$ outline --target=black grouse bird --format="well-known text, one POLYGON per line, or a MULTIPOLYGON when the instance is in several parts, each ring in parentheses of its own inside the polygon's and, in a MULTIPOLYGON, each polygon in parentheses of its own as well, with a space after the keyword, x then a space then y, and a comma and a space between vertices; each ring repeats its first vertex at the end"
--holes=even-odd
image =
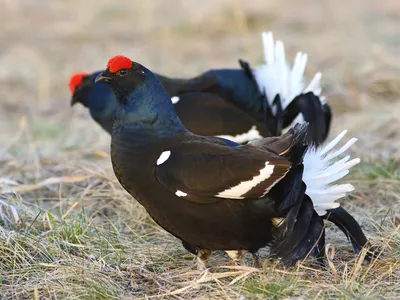
MULTIPOLYGON (((178 96, 170 97, 176 112, 187 129, 197 134, 221 136, 235 141, 239 143, 244 143, 251 140, 273 135, 268 126, 263 120, 257 120, 242 109, 238 107, 233 103, 216 94, 206 92, 202 92, 203 86, 203 80, 192 79, 186 80, 184 84, 181 79, 171 79, 158 75, 161 82, 178 96), (188 92, 181 92, 187 89, 191 91, 188 92)), ((72 77, 69 84, 72 95, 71 105, 79 102, 88 108, 92 117, 104 130, 111 134, 113 121, 113 113, 117 105, 117 101, 113 92, 110 87, 102 83, 95 84, 94 80, 103 71, 99 71, 91 74, 82 73, 76 74, 72 77)), ((211 79, 205 82, 205 84, 210 83, 211 79)))
MULTIPOLYGON (((213 250, 225 250, 231 258, 238 260, 247 250, 254 255, 261 247, 270 246, 273 255, 279 257, 284 264, 292 264, 305 257, 311 250, 317 258, 323 256, 324 240, 324 226, 322 216, 326 216, 328 210, 334 210, 340 206, 336 201, 354 189, 351 184, 332 185, 336 181, 345 176, 350 168, 358 163, 360 159, 351 159, 347 156, 335 162, 331 162, 354 144, 357 139, 352 139, 337 151, 332 150, 347 132, 342 133, 325 147, 316 148, 305 145, 308 124, 297 125, 282 136, 255 140, 244 146, 220 137, 206 137, 193 134, 185 128, 176 114, 169 95, 157 77, 151 71, 123 56, 116 56, 108 62, 107 70, 97 77, 95 81, 108 84, 116 94, 117 104, 112 130, 111 155, 114 171, 122 186, 140 203, 160 226, 181 240, 186 249, 198 255, 200 266, 204 266, 204 261, 213 250)), ((351 237, 357 244, 359 237, 351 237)), ((358 230, 348 229, 354 233, 358 230)))
MULTIPOLYGON (((304 89, 303 77, 308 55, 298 52, 292 69, 286 60, 283 43, 278 40, 275 46, 271 33, 264 33, 263 38, 266 63, 252 70, 248 64, 241 61, 241 69, 217 69, 208 71, 195 78, 187 79, 170 78, 156 74, 159 79, 169 94, 179 117, 187 129, 197 134, 211 136, 220 136, 239 143, 244 143, 254 139, 270 136, 279 136, 295 123, 305 121, 309 122, 308 136, 310 141, 320 144, 326 139, 330 128, 331 116, 330 108, 326 103, 324 97, 320 97, 321 92, 320 83, 321 74, 317 73, 309 85, 304 89)), ((107 132, 111 133, 113 118, 113 112, 117 104, 115 96, 111 89, 105 84, 94 84, 94 78, 103 71, 99 71, 92 74, 79 73, 73 76, 70 81, 70 87, 72 95, 71 105, 79 102, 88 107, 92 116, 107 132)))

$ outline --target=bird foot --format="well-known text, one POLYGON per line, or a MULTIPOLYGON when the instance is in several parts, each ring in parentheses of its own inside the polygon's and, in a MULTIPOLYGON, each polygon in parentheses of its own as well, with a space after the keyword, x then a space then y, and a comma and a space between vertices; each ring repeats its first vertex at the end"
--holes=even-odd
POLYGON ((225 250, 225 251, 227 254, 232 260, 235 266, 236 265, 244 265, 244 261, 243 260, 244 256, 247 251, 245 250, 225 250))
POLYGON ((251 253, 253 258, 254 266, 257 268, 262 268, 262 266, 259 259, 258 255, 255 253, 251 253))
POLYGON ((198 251, 197 258, 197 269, 201 271, 203 271, 207 269, 206 263, 208 259, 209 259, 211 255, 211 251, 206 249, 202 249, 198 251))

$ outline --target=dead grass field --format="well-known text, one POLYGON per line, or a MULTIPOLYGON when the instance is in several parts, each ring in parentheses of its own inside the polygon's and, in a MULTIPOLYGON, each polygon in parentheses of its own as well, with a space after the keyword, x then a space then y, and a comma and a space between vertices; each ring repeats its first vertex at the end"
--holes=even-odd
POLYGON ((400 8, 398 0, 332 0, 328 1, 218 0, 172 0, 120 1, 2 0, 0 14, 0 236, 0 299, 11 299, 312 299, 400 299, 400 293, 400 54, 400 8), (342 203, 359 220, 372 243, 382 249, 381 259, 368 264, 352 254, 350 245, 336 229, 328 228, 329 262, 327 270, 315 268, 307 260, 290 269, 279 268, 266 262, 261 270, 253 268, 249 258, 247 267, 232 267, 225 256, 216 254, 209 274, 196 272, 194 257, 185 252, 178 241, 155 225, 140 206, 120 187, 112 171, 108 154, 109 136, 94 123, 82 107, 69 108, 70 97, 67 85, 70 75, 76 72, 100 70, 113 55, 124 54, 158 72, 173 75, 190 75, 214 67, 236 67, 238 57, 255 64, 261 62, 262 54, 260 32, 271 31, 284 42, 291 58, 298 49, 309 53, 308 76, 322 70, 325 95, 334 109, 333 134, 346 128, 359 139, 354 151, 364 160, 348 178, 358 189, 342 203))

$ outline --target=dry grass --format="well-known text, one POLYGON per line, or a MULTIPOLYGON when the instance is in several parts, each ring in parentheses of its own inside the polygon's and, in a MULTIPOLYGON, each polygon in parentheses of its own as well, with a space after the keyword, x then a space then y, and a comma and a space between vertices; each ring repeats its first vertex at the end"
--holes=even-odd
POLYGON ((352 299, 398 299, 400 295, 400 235, 399 231, 400 177, 400 67, 398 30, 400 17, 397 0, 313 1, 234 0, 174 1, 151 0, 120 3, 105 0, 69 1, 44 0, 35 4, 16 0, 6 2, 1 12, 0 53, 0 296, 5 299, 46 299, 50 298, 105 299, 121 298, 228 299, 318 299, 329 298, 352 299), (118 53, 126 54, 161 73, 191 75, 211 67, 236 66, 236 58, 243 58, 254 64, 261 60, 260 35, 262 30, 273 30, 276 37, 284 39, 289 55, 300 49, 309 53, 309 75, 318 70, 323 70, 326 95, 334 108, 334 133, 346 127, 360 140, 355 151, 365 160, 349 178, 357 187, 357 192, 343 203, 358 219, 373 243, 382 249, 381 258, 369 265, 351 253, 351 247, 336 229, 328 228, 329 258, 327 269, 315 268, 308 259, 294 268, 285 270, 266 261, 262 270, 252 268, 250 258, 247 267, 232 267, 224 255, 216 253, 209 273, 195 272, 193 256, 187 254, 178 241, 155 225, 142 209, 118 184, 111 169, 108 155, 109 137, 92 122, 83 108, 70 109, 67 82, 73 72, 103 68, 108 58, 118 53))

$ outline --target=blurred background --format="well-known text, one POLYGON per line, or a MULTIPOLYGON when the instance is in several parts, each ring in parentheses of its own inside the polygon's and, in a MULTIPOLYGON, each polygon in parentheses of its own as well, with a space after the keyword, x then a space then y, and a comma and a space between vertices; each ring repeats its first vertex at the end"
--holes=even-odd
MULTIPOLYGON (((75 147, 83 135, 86 145, 98 144, 98 136, 93 136, 93 130, 103 138, 108 138, 88 116, 87 111, 78 105, 71 111, 69 104, 68 80, 73 73, 85 71, 90 72, 104 68, 109 58, 117 54, 123 54, 162 74, 178 76, 191 76, 211 68, 238 67, 237 59, 242 58, 254 65, 262 62, 261 31, 273 31, 274 37, 284 41, 288 57, 292 60, 298 50, 310 54, 306 72, 311 77, 316 71, 322 71, 324 92, 334 111, 333 127, 341 131, 346 121, 353 130, 378 130, 379 139, 388 132, 379 126, 390 125, 388 113, 397 112, 400 92, 400 8, 397 0, 341 0, 323 1, 313 0, 291 1, 255 0, 250 1, 234 0, 169 0, 124 1, 92 0, 79 1, 43 0, 39 1, 21 0, 2 0, 0 42, 0 143, 4 144, 17 133, 21 116, 26 116, 33 135, 38 134, 43 139, 63 136, 63 141, 56 146, 75 147), (345 111, 354 113, 357 117, 346 116, 345 121, 337 118, 345 111), (364 127, 376 118, 380 123, 374 127, 364 127), (79 139, 73 134, 82 129, 79 139), (389 112, 381 106, 389 104, 389 112)), ((392 135, 386 137, 393 140, 394 129, 389 128, 392 135)))

